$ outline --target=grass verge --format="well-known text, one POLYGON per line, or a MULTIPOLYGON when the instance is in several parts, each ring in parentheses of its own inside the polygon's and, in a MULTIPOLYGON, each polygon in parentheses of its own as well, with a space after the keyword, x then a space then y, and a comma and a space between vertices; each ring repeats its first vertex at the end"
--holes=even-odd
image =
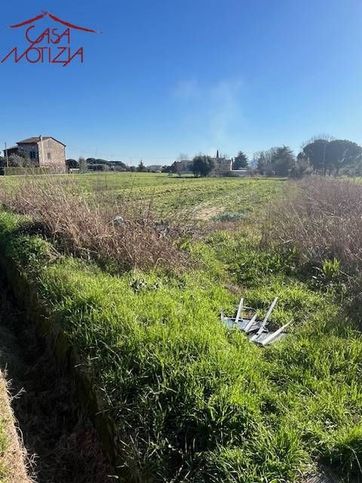
POLYGON ((0 483, 31 483, 31 478, 27 475, 25 452, 16 429, 14 416, 10 404, 10 397, 7 388, 7 383, 3 373, 0 370, 0 483))
POLYGON ((52 246, 40 238, 23 233, 24 218, 3 212, 0 216, 0 248, 15 290, 20 294, 33 293, 47 323, 47 328, 61 335, 77 354, 79 364, 77 370, 87 375, 87 392, 96 396, 97 404, 112 437, 112 452, 121 480, 129 482, 266 482, 299 481, 322 464, 335 467, 344 481, 360 481, 362 396, 360 388, 362 344, 360 335, 352 322, 344 317, 333 302, 333 293, 315 291, 294 276, 293 258, 282 264, 277 254, 271 256, 256 249, 252 238, 235 237, 229 233, 212 234, 207 241, 189 246, 190 256, 202 264, 204 268, 169 274, 160 270, 144 272, 134 270, 116 277, 102 271, 94 265, 63 256, 54 257, 52 246), (264 351, 249 343, 241 333, 224 330, 219 321, 220 308, 232 310, 237 299, 232 290, 241 285, 249 303, 262 311, 276 294, 281 297, 275 320, 279 323, 292 317, 295 321, 292 335, 274 347, 264 351))

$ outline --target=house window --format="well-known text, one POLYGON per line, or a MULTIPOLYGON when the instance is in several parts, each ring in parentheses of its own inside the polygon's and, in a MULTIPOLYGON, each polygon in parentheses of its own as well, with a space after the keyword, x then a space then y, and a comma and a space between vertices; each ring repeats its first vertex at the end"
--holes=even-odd
POLYGON ((30 151, 29 155, 30 157, 30 159, 36 159, 36 152, 34 151, 30 151))
POLYGON ((47 152, 47 159, 50 160, 51 160, 51 152, 47 152))

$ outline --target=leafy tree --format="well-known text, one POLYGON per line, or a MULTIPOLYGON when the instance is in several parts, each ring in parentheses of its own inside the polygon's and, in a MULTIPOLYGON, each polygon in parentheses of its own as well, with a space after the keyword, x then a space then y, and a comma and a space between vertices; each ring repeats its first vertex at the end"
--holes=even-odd
POLYGON ((182 169, 180 161, 176 161, 171 165, 172 170, 171 172, 176 174, 180 177, 181 177, 182 171, 182 169))
POLYGON ((202 155, 198 155, 193 159, 192 168, 192 172, 193 172, 195 176, 199 176, 204 177, 208 176, 214 168, 215 166, 214 160, 209 156, 202 155))
POLYGON ((341 170, 351 171, 361 162, 362 156, 362 147, 355 143, 349 140, 327 139, 314 139, 303 147, 303 152, 309 160, 314 171, 321 174, 333 174, 338 175, 341 170))
POLYGON ((276 148, 271 158, 271 162, 272 168, 276 176, 287 177, 293 169, 295 165, 295 157, 291 149, 287 146, 286 146, 276 148))
POLYGON ((91 171, 107 171, 109 168, 110 167, 106 164, 102 163, 100 164, 92 164, 88 165, 88 170, 91 171))
POLYGON ((166 165, 162 166, 161 171, 161 173, 166 173, 171 174, 169 173, 174 173, 175 171, 174 163, 170 166, 171 165, 166 165))
POLYGON ((309 175, 311 174, 313 170, 307 157, 302 151, 301 153, 299 153, 296 159, 294 166, 290 172, 290 176, 293 178, 301 178, 304 176, 309 175))
POLYGON ((352 176, 354 177, 359 176, 357 177, 362 177, 362 159, 358 159, 354 164, 349 165, 345 167, 341 170, 341 174, 348 176, 352 176))
POLYGON ((347 140, 333 140, 328 143, 326 155, 329 172, 334 172, 337 176, 342 168, 346 168, 359 162, 362 158, 362 148, 357 144, 351 141, 347 140))
POLYGON ((264 174, 268 164, 267 160, 265 156, 265 152, 263 151, 261 151, 254 154, 254 163, 255 167, 260 174, 264 174))
POLYGON ((259 173, 268 176, 279 176, 284 177, 289 176, 293 169, 295 165, 296 161, 293 153, 291 149, 285 145, 281 147, 274 147, 266 151, 262 151, 254 155, 253 163, 256 164, 256 168, 259 173))
POLYGON ((327 164, 327 156, 326 158, 328 143, 329 145, 329 140, 325 139, 316 139, 304 146, 303 152, 309 160, 312 167, 314 171, 325 175, 328 167, 327 164))
POLYGON ((91 165, 108 165, 111 163, 107 160, 94 158, 87 158, 86 161, 88 166, 91 165))
POLYGON ((233 170, 236 170, 246 168, 248 167, 248 159, 246 155, 241 151, 240 150, 238 154, 234 159, 233 166, 233 170))
POLYGON ((80 169, 80 173, 84 173, 87 172, 87 163, 85 158, 84 157, 80 157, 78 161, 79 169, 80 169))
POLYGON ((107 163, 111 166, 120 170, 128 170, 128 166, 123 162, 118 160, 112 160, 107 163))
POLYGON ((272 148, 266 151, 261 151, 259 152, 254 155, 254 159, 256 166, 257 171, 261 174, 268 176, 273 176, 275 173, 273 168, 272 161, 274 154, 277 148, 272 148))
POLYGON ((95 158, 87 158, 86 160, 87 166, 91 169, 90 167, 93 165, 104 165, 104 169, 102 170, 112 169, 118 171, 125 171, 129 170, 129 168, 124 162, 117 160, 110 160, 95 158))
POLYGON ((9 166, 14 167, 33 167, 36 165, 30 159, 27 155, 19 150, 17 154, 11 154, 9 157, 9 166))
POLYGON ((73 159, 67 159, 66 161, 66 165, 68 169, 75 169, 79 167, 79 164, 77 160, 73 159))

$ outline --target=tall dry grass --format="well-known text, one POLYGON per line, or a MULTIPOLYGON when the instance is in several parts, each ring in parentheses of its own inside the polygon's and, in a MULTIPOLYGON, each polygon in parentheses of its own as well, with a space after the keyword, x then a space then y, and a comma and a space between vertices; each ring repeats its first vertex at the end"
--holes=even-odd
POLYGON ((121 205, 100 202, 94 196, 84 192, 75 181, 62 178, 30 176, 22 179, 18 184, 3 185, 0 190, 0 202, 5 208, 17 213, 26 215, 49 236, 53 238, 63 250, 88 259, 92 259, 105 264, 111 264, 121 270, 135 268, 148 269, 160 266, 167 268, 182 266, 185 262, 185 255, 178 250, 176 230, 171 227, 159 223, 153 215, 150 204, 142 205, 132 201, 123 201, 121 205))
POLYGON ((263 231, 263 240, 265 244, 282 247, 293 247, 297 252, 301 260, 307 263, 322 265, 325 260, 336 259, 340 262, 341 268, 350 275, 356 276, 362 272, 362 185, 349 180, 315 177, 295 183, 288 192, 283 200, 270 207, 263 231))

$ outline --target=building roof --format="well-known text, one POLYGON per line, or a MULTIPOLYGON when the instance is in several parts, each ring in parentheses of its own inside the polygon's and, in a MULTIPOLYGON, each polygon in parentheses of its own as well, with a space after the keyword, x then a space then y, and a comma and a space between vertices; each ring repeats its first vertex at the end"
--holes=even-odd
POLYGON ((96 33, 96 31, 92 29, 80 26, 74 24, 61 19, 47 11, 43 11, 38 15, 32 18, 28 19, 16 24, 9 26, 12 28, 17 28, 21 27, 25 25, 31 24, 47 16, 51 18, 53 21, 58 22, 70 28, 88 32, 96 33))
MULTIPOLYGON (((17 144, 36 144, 36 143, 40 142, 40 140, 41 136, 37 136, 35 137, 31 137, 17 142, 17 144)), ((66 145, 55 138, 50 136, 42 136, 42 138, 43 140, 52 139, 61 144, 64 146, 66 146, 66 145)))

